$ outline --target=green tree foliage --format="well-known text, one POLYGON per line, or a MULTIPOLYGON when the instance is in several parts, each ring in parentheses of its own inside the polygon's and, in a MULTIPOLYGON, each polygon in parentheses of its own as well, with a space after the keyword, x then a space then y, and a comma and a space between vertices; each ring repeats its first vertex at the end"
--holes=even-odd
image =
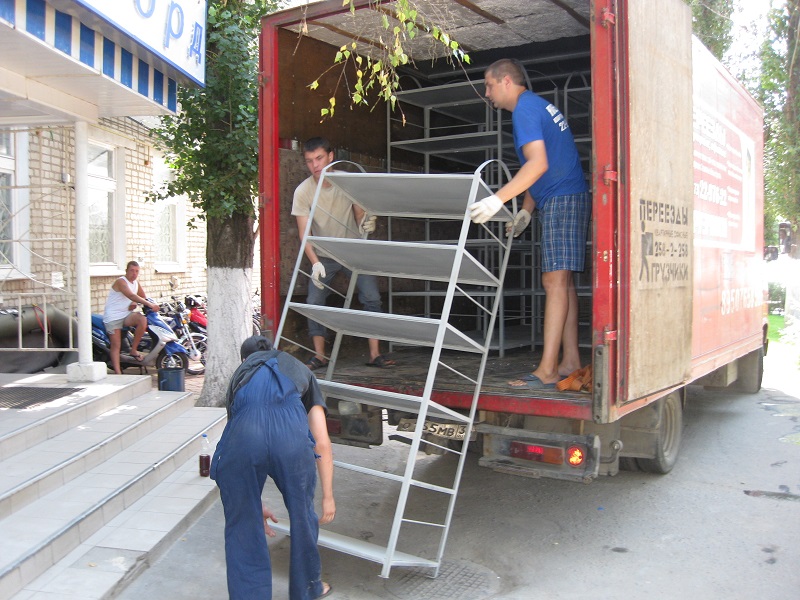
POLYGON ((685 0, 692 10, 693 20, 693 31, 718 60, 722 60, 723 56, 730 47, 733 40, 731 30, 732 23, 731 18, 734 6, 734 0, 685 0))
MULTIPOLYGON (((428 36, 435 46, 444 51, 446 58, 461 63, 470 63, 469 57, 445 29, 445 24, 426 16, 421 7, 412 0, 393 0, 390 10, 383 6, 383 0, 369 0, 369 8, 381 15, 381 29, 375 32, 376 39, 370 43, 355 41, 339 48, 331 65, 320 76, 336 68, 340 69, 339 82, 348 85, 345 69, 352 68, 356 80, 348 89, 351 105, 377 106, 380 102, 388 102, 394 109, 396 102, 396 93, 400 87, 397 69, 413 62, 407 45, 418 36, 428 36)), ((334 117, 337 99, 331 96, 327 107, 320 110, 322 119, 334 117)), ((355 0, 342 0, 342 6, 349 6, 351 14, 355 19, 355 0)), ((319 77, 308 87, 313 90, 319 88, 319 77)))
POLYGON ((252 266, 252 252, 254 244, 253 223, 256 215, 254 202, 258 191, 258 36, 261 17, 276 8, 278 3, 273 0, 210 0, 208 8, 206 46, 206 88, 181 87, 178 92, 179 114, 162 118, 161 126, 152 131, 158 146, 164 151, 168 164, 174 169, 175 179, 153 195, 153 199, 185 194, 209 223, 209 235, 207 257, 209 266, 252 266), (220 245, 221 240, 211 238, 231 227, 245 235, 236 239, 239 248, 220 245))
POLYGON ((178 96, 180 114, 165 118, 153 134, 175 174, 175 179, 152 195, 152 200, 185 193, 207 223, 206 257, 209 285, 209 355, 203 389, 197 404, 203 406, 219 405, 223 401, 227 383, 238 362, 238 347, 248 333, 251 316, 249 280, 246 275, 252 271, 255 242, 256 200, 258 196, 258 38, 261 17, 277 7, 276 0, 209 0, 206 37, 206 85, 204 89, 180 88, 178 96), (236 289, 226 288, 229 298, 222 298, 217 291, 232 283, 236 289))
POLYGON ((765 225, 776 239, 776 225, 779 219, 786 219, 796 225, 800 219, 800 121, 800 46, 798 42, 798 29, 800 25, 800 0, 785 0, 782 5, 770 11, 767 37, 762 47, 761 94, 760 99, 765 109, 765 190, 766 196, 765 225))

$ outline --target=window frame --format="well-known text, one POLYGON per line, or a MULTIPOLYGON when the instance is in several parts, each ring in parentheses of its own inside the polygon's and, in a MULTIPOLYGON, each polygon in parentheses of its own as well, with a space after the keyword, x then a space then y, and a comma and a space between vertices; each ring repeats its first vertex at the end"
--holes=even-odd
MULTIPOLYGON (((175 260, 169 261, 162 260, 156 255, 153 259, 155 271, 159 273, 179 273, 187 271, 187 239, 186 224, 187 220, 186 211, 187 199, 185 195, 180 195, 157 201, 154 213, 154 232, 158 231, 156 220, 165 206, 175 205, 174 237, 176 246, 175 251, 175 260)), ((153 189, 159 189, 163 183, 172 179, 175 175, 165 162, 163 156, 156 151, 152 157, 153 171, 153 189)))
POLYGON ((30 279, 32 275, 30 240, 20 241, 25 236, 30 236, 30 187, 29 146, 28 131, 11 128, 3 128, 10 133, 13 155, 0 155, 0 170, 11 174, 12 180, 10 194, 12 213, 13 217, 11 221, 12 259, 9 264, 0 264, 0 280, 7 280, 30 279))
MULTIPOLYGON (((90 262, 90 277, 119 275, 123 270, 122 266, 126 261, 126 225, 125 221, 126 189, 125 148, 119 145, 103 142, 90 137, 88 145, 107 149, 114 153, 112 161, 114 172, 111 178, 88 174, 87 191, 92 190, 113 191, 114 197, 109 207, 110 243, 110 261, 90 262)), ((88 162, 88 154, 84 159, 88 162)))

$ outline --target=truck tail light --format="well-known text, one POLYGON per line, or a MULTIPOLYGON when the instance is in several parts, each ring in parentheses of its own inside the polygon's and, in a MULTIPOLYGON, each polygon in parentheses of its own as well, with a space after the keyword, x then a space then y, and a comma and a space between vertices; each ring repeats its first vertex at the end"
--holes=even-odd
POLYGON ((564 452, 562 448, 537 444, 521 441, 512 441, 510 445, 510 456, 514 458, 522 459, 558 465, 564 464, 564 452))
POLYGON ((572 445, 567 450, 567 464, 573 467, 577 467, 582 466, 586 459, 586 449, 582 447, 577 445, 572 445))
POLYGON ((521 441, 511 441, 509 449, 509 455, 513 458, 521 459, 556 465, 568 465, 574 467, 580 467, 586 462, 586 449, 579 445, 571 445, 566 450, 561 447, 544 445, 521 441))

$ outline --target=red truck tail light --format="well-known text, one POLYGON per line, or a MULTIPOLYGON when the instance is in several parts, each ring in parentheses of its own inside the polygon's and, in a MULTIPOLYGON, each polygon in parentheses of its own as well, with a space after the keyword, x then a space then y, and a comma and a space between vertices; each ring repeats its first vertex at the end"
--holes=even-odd
POLYGON ((509 448, 509 455, 513 458, 521 459, 556 465, 568 465, 574 467, 580 467, 586 462, 586 449, 579 445, 571 445, 566 450, 561 447, 538 444, 521 441, 511 441, 509 448))
POLYGON ((580 446, 574 445, 567 448, 567 458, 566 463, 571 466, 576 467, 582 466, 586 459, 586 449, 580 446))
POLYGON ((337 435, 341 434, 342 430, 342 424, 339 419, 327 418, 326 422, 328 433, 333 435, 337 435))
POLYGON ((510 445, 510 456, 514 458, 522 459, 551 464, 560 465, 564 464, 564 452, 562 448, 531 443, 520 441, 512 441, 510 445))

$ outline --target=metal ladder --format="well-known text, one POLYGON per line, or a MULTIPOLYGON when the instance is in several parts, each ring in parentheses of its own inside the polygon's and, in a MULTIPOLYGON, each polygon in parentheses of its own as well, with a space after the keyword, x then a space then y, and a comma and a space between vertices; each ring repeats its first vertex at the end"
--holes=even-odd
MULTIPOLYGON (((514 217, 505 207, 489 222, 479 227, 470 223, 468 205, 493 193, 482 177, 485 168, 500 161, 486 161, 472 174, 416 174, 368 173, 357 164, 357 172, 332 170, 343 163, 333 163, 322 173, 310 213, 275 340, 276 347, 291 344, 314 351, 282 335, 290 310, 320 323, 336 333, 325 376, 317 378, 327 400, 336 399, 417 414, 416 426, 411 437, 408 457, 402 475, 335 461, 336 467, 398 482, 400 487, 391 530, 384 546, 321 529, 318 544, 381 564, 381 577, 388 577, 393 566, 431 568, 431 577, 438 575, 451 522, 502 291, 512 237, 505 234, 504 224, 514 217), (453 220, 459 238, 446 242, 395 241, 314 237, 310 231, 321 186, 326 181, 340 188, 348 198, 371 215, 424 219, 453 220), (431 360, 421 395, 412 395, 345 383, 334 378, 342 338, 346 335, 371 338, 431 348, 431 360), (356 278, 361 274, 443 282, 447 287, 439 319, 351 310, 356 278), (301 269, 305 246, 308 242, 353 271, 342 308, 314 306, 295 301, 292 296, 300 276, 311 277, 301 269), (458 455, 453 481, 442 485, 423 480, 416 467, 422 444, 458 455), (473 387, 470 409, 461 413, 433 401, 436 379, 442 369, 455 374, 473 387), (486 314, 489 326, 474 339, 450 323, 455 296, 464 296, 486 314), (426 526, 438 532, 439 541, 426 557, 398 550, 403 526, 426 526), (443 499, 438 520, 408 516, 408 494, 423 490, 443 499), (424 438, 426 420, 451 423, 463 429, 464 435, 457 450, 424 438), (494 243, 499 256, 497 272, 491 272, 470 253, 468 244, 484 226, 481 244, 494 243), (443 351, 469 352, 474 358, 476 373, 461 372, 450 364, 443 351), (486 289, 494 290, 493 301, 485 303, 486 289), (469 295, 479 291, 480 298, 469 295)), ((507 167, 498 163, 506 178, 510 178, 507 167)), ((290 527, 272 527, 290 534, 290 527)))

